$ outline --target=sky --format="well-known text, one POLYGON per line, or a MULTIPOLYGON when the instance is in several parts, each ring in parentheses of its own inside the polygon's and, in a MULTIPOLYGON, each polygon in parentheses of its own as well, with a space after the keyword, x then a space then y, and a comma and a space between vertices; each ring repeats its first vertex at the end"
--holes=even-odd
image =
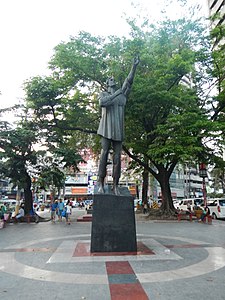
MULTIPOLYGON (((129 28, 125 20, 124 15, 133 16, 138 13, 138 9, 131 5, 133 3, 142 7, 142 11, 151 15, 157 15, 160 11, 160 4, 161 0, 154 1, 148 0, 113 0, 109 1, 103 0, 0 0, 0 35, 1 39, 0 56, 0 108, 8 107, 17 103, 25 96, 22 87, 24 81, 34 76, 48 74, 47 66, 50 59, 54 52, 54 47, 63 41, 68 41, 70 36, 76 36, 79 31, 83 30, 89 32, 94 35, 99 35, 103 36, 112 35, 122 36, 127 34, 129 28)), ((191 0, 197 2, 201 0, 191 0)))

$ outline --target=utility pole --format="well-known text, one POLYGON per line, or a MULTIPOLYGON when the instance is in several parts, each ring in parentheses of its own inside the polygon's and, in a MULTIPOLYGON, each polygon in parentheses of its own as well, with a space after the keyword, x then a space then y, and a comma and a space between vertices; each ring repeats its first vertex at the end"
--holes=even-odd
POLYGON ((199 166, 199 176, 203 179, 202 186, 203 196, 204 202, 204 206, 208 205, 207 204, 206 188, 205 179, 207 177, 207 173, 206 164, 202 163, 199 166))

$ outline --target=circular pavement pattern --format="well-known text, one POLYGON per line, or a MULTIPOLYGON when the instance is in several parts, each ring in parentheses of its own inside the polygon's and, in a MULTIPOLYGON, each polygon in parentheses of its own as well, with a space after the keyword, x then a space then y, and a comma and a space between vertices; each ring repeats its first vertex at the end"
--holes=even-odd
MULTIPOLYGON (((75 281, 78 284, 108 284, 108 279, 107 274, 88 274, 61 272, 52 271, 30 266, 27 264, 20 262, 16 259, 16 254, 19 249, 25 249, 38 243, 50 242, 60 240, 64 241, 69 239, 74 241, 84 239, 85 241, 90 238, 90 234, 77 235, 63 236, 58 237, 41 239, 10 246, 1 250, 0 261, 0 271, 21 277, 36 280, 40 280, 52 282, 61 282, 74 284, 75 281)), ((151 241, 154 239, 167 239, 198 245, 207 251, 207 256, 200 261, 196 263, 171 270, 163 270, 159 272, 139 273, 135 274, 140 283, 161 282, 195 277, 215 271, 225 266, 225 249, 221 247, 215 247, 209 243, 206 247, 204 242, 194 240, 180 237, 174 237, 150 235, 138 235, 138 237, 148 239, 151 241)), ((118 256, 114 257, 116 261, 123 260, 131 261, 132 259, 139 262, 150 260, 151 257, 142 256, 137 257, 127 255, 129 256, 118 256)), ((109 256, 98 256, 96 257, 89 257, 88 262, 100 262, 104 263, 109 260, 109 256)), ((165 251, 164 255, 167 256, 161 259, 170 259, 169 253, 165 251)), ((79 263, 79 257, 77 261, 79 263)), ((157 256, 155 258, 157 261, 157 256)))

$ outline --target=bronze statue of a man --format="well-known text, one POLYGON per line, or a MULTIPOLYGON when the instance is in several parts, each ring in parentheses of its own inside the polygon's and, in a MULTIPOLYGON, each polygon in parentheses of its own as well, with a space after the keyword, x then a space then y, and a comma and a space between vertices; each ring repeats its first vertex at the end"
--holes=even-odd
POLYGON ((111 144, 113 149, 113 194, 120 195, 118 187, 119 180, 121 173, 121 158, 122 144, 124 137, 124 111, 126 103, 127 97, 131 89, 136 70, 136 68, 139 63, 139 57, 135 57, 131 70, 128 76, 125 80, 121 88, 116 91, 116 86, 115 81, 113 77, 109 78, 106 83, 107 85, 107 91, 101 92, 99 99, 100 106, 102 109, 102 114, 99 126, 97 133, 101 136, 101 145, 102 147, 98 175, 98 180, 99 186, 98 193, 104 193, 104 181, 106 176, 106 172, 108 156, 111 144))

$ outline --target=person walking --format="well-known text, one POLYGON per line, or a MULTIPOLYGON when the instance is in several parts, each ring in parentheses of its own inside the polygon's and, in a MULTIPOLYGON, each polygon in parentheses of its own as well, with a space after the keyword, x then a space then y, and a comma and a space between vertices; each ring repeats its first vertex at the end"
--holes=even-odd
POLYGON ((51 212, 51 221, 54 222, 55 222, 56 214, 58 207, 58 201, 56 200, 51 204, 50 208, 51 212))
POLYGON ((106 82, 107 90, 101 93, 99 99, 99 103, 102 110, 101 120, 99 126, 97 133, 101 136, 101 145, 102 149, 101 151, 99 168, 98 173, 98 185, 99 183, 98 193, 105 193, 104 186, 104 182, 106 175, 106 171, 108 156, 111 145, 113 149, 113 193, 116 195, 120 195, 118 187, 119 180, 121 173, 121 158, 122 144, 124 137, 124 111, 126 103, 127 97, 131 89, 137 66, 139 63, 139 57, 135 57, 131 70, 128 76, 125 80, 121 88, 116 91, 116 85, 115 81, 113 77, 108 78, 106 82))
POLYGON ((143 208, 143 213, 146 214, 148 210, 148 206, 146 202, 145 201, 143 208))
POLYGON ((70 225, 71 224, 71 220, 72 208, 70 204, 70 200, 68 200, 65 206, 65 210, 66 224, 70 225))
POLYGON ((64 203, 61 198, 58 203, 58 218, 61 223, 62 219, 62 213, 64 209, 64 203))

